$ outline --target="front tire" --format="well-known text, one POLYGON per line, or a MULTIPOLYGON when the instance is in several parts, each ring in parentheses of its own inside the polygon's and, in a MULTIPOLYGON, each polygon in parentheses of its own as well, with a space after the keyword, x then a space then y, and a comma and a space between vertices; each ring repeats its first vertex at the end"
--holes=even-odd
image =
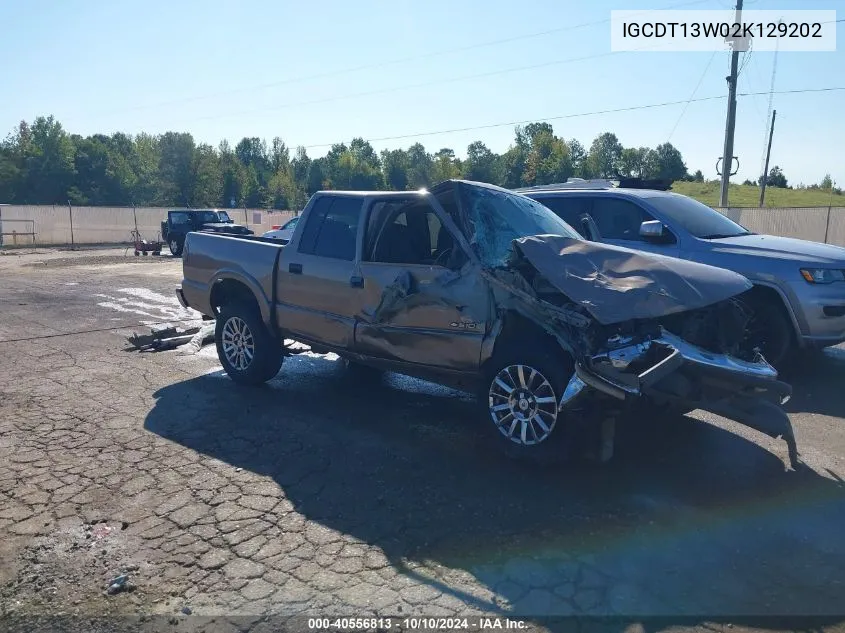
POLYGON ((275 377, 283 363, 283 353, 279 341, 269 332, 256 308, 247 304, 236 303, 222 307, 216 320, 215 333, 215 340, 220 362, 226 372, 234 382, 244 385, 259 385, 275 377))
POLYGON ((746 345, 750 348, 759 347, 767 362, 780 371, 786 368, 796 349, 794 333, 792 323, 782 306, 771 300, 758 300, 751 303, 752 316, 747 327, 746 345))
POLYGON ((541 465, 558 464, 568 462, 574 453, 574 440, 573 427, 566 415, 558 410, 560 399, 574 369, 572 359, 561 352, 553 353, 536 346, 527 345, 521 351, 511 350, 495 355, 488 365, 479 399, 487 425, 505 456, 518 461, 541 465))

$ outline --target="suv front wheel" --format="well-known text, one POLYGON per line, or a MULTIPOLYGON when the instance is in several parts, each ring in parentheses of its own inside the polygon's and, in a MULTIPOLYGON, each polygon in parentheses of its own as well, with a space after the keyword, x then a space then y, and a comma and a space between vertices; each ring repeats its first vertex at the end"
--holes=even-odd
POLYGON ((173 237, 168 240, 168 245, 172 255, 175 257, 181 257, 183 248, 178 239, 173 237))

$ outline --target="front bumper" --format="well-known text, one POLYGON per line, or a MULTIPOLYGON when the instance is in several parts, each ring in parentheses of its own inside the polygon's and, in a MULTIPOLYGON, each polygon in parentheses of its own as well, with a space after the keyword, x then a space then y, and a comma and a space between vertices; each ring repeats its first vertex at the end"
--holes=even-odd
POLYGON ((822 347, 839 344, 845 340, 845 286, 842 282, 820 285, 809 284, 803 281, 791 283, 791 290, 796 299, 803 319, 806 323, 806 328, 802 328, 801 341, 806 347, 822 347))
POLYGON ((723 354, 711 353, 663 330, 660 337, 640 343, 624 345, 579 361, 559 403, 560 410, 569 407, 584 394, 594 390, 627 404, 643 399, 680 404, 688 409, 703 409, 733 420, 777 438, 782 437, 788 445, 790 464, 796 467, 798 455, 791 422, 781 406, 788 401, 792 392, 791 386, 777 379, 777 371, 760 355, 753 361, 745 361, 723 354))

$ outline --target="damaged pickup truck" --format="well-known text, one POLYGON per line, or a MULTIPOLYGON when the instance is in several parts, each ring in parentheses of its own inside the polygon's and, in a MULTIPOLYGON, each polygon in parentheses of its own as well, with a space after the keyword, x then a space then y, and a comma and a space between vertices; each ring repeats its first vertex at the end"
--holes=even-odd
POLYGON ((287 246, 262 238, 189 233, 185 242, 183 284, 177 291, 181 304, 216 319, 216 343, 221 364, 235 383, 258 384, 274 378, 286 357, 299 351, 284 341, 302 342, 316 352, 335 352, 353 365, 398 372, 479 394, 485 422, 507 454, 539 461, 557 461, 570 456, 585 426, 601 429, 603 459, 610 458, 615 421, 645 412, 705 409, 786 441, 791 465, 799 459, 790 422, 782 407, 792 392, 757 350, 744 343, 749 312, 737 297, 752 286, 746 278, 724 269, 587 241, 545 206, 519 194, 486 184, 452 180, 418 192, 319 192, 311 198, 287 246))

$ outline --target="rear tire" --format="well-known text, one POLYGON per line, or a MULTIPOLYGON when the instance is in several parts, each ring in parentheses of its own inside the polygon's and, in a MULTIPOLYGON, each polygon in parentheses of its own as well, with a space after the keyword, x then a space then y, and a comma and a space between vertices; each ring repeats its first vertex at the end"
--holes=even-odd
POLYGON ((568 462, 575 453, 575 437, 573 420, 558 411, 559 401, 574 370, 573 360, 558 349, 545 349, 539 344, 528 344, 519 349, 508 349, 496 354, 487 365, 479 396, 479 402, 485 422, 506 458, 535 465, 554 465, 568 462))
POLYGON ((284 356, 280 342, 269 332, 256 308, 246 303, 236 303, 223 306, 216 320, 215 339, 219 359, 225 371, 235 383, 246 385, 259 385, 271 379, 280 371, 284 356))
POLYGON ((168 243, 169 248, 171 252, 174 257, 181 257, 183 249, 183 245, 179 241, 179 240, 175 238, 171 238, 168 243))

